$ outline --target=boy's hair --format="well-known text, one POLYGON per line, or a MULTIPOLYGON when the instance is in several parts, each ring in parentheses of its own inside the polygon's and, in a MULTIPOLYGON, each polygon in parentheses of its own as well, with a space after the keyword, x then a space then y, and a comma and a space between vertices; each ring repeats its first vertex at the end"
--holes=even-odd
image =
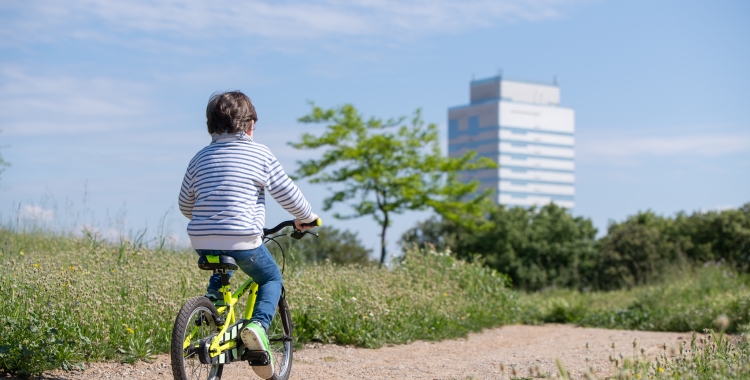
POLYGON ((246 95, 239 91, 232 91, 230 92, 214 93, 210 98, 206 109, 207 125, 209 134, 219 133, 217 134, 228 133, 233 134, 241 131, 245 131, 251 121, 257 122, 258 118, 254 107, 251 101, 246 95))

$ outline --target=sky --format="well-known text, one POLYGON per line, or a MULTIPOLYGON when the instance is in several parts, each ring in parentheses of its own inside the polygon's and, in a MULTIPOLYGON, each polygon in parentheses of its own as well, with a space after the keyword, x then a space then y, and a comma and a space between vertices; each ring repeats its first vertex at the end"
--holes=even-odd
MULTIPOLYGON (((174 244, 187 245, 186 220, 177 210, 176 199, 187 162, 210 140, 205 127, 205 106, 212 92, 239 89, 250 96, 259 114, 254 140, 269 146, 289 174, 295 171, 298 160, 313 158, 318 153, 295 150, 287 144, 305 132, 322 133, 324 126, 297 123, 297 119, 310 111, 310 101, 325 108, 351 103, 367 116, 386 118, 408 115, 421 107, 425 121, 438 124, 446 147, 447 108, 468 103, 469 81, 502 74, 504 78, 549 83, 556 77, 561 89, 562 105, 576 111, 576 216, 591 218, 602 235, 609 223, 649 209, 663 215, 738 207, 750 200, 750 3, 745 1, 464 0, 242 1, 192 2, 171 0, 114 2, 101 0, 51 1, 3 0, 0 7, 0 153, 10 165, 0 176, 0 218, 5 223, 72 229, 90 226, 109 238, 147 230, 147 237, 166 234, 174 244)), ((297 183, 327 225, 357 231, 365 246, 379 252, 379 228, 370 218, 337 222, 322 206, 329 188, 301 181, 297 183)), ((398 215, 388 233, 389 249, 395 253, 399 236, 430 213, 414 212, 398 215)), ((281 208, 269 202, 268 225, 290 218, 281 208)))

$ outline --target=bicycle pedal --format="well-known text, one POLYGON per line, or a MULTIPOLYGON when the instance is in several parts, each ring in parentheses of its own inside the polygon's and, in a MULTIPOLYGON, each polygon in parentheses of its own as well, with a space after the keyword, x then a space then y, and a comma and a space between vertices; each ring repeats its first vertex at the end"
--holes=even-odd
POLYGON ((270 364, 270 357, 267 351, 254 351, 246 350, 242 356, 242 360, 247 360, 250 366, 266 366, 270 364))

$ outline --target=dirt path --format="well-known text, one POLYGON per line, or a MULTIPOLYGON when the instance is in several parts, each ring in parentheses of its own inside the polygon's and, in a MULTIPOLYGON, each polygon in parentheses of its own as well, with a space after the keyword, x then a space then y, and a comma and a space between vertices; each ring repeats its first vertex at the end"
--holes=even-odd
MULTIPOLYGON (((489 330, 471 335, 466 339, 452 340, 433 343, 423 342, 373 349, 368 349, 314 344, 295 352, 291 378, 296 380, 333 379, 487 379, 509 378, 511 374, 511 366, 515 368, 518 377, 530 377, 530 368, 535 367, 543 373, 557 373, 555 361, 558 357, 573 378, 582 378, 587 366, 586 357, 590 359, 588 366, 593 366, 598 378, 612 375, 612 365, 608 359, 612 351, 611 344, 615 343, 615 352, 629 358, 633 352, 633 339, 638 338, 638 351, 643 346, 647 355, 661 354, 665 342, 668 346, 676 346, 682 341, 691 339, 691 333, 674 333, 610 330, 559 325, 529 326, 515 325, 489 330), (504 377, 501 373, 501 362, 505 368, 504 377)), ((154 363, 140 363, 133 365, 114 363, 92 363, 85 372, 57 372, 45 374, 46 379, 86 380, 97 379, 172 379, 169 357, 161 354, 154 363)), ((257 379, 250 367, 242 363, 226 366, 222 379, 257 379)))

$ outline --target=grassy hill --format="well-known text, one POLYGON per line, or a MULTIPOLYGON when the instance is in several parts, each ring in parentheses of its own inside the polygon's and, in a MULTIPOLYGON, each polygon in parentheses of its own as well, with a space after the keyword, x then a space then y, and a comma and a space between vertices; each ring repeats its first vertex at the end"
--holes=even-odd
MULTIPOLYGON (((734 333, 746 331, 750 322, 750 282, 746 276, 720 265, 680 269, 679 274, 665 275, 661 284, 618 291, 584 293, 553 288, 531 294, 510 290, 507 276, 482 266, 480 260, 470 264, 445 253, 425 250, 408 253, 401 263, 390 269, 366 265, 343 266, 327 263, 305 264, 291 260, 283 277, 292 312, 297 342, 316 341, 370 347, 421 340, 437 340, 464 336, 469 332, 510 323, 566 322, 599 327, 675 331, 699 331, 716 326, 734 333)), ((152 249, 128 241, 112 244, 90 237, 58 236, 41 232, 21 233, 0 229, 0 373, 28 376, 53 368, 70 368, 88 361, 108 360, 133 361, 168 352, 173 321, 182 301, 203 293, 209 273, 197 269, 195 252, 152 249)), ((746 347, 731 360, 747 358, 746 347)), ((238 274, 235 283, 244 280, 244 275, 238 274)))

